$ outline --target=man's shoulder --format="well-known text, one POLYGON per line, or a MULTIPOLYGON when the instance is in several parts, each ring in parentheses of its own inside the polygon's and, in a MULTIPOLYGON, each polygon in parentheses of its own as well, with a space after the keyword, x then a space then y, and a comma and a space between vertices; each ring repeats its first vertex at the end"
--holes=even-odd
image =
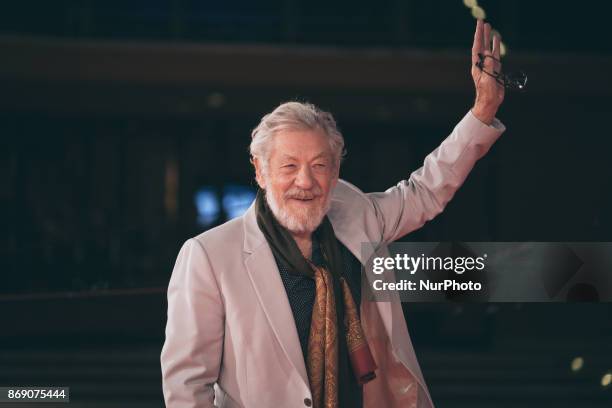
POLYGON ((365 193, 357 187, 351 183, 343 179, 338 179, 338 182, 334 190, 334 195, 347 196, 365 196, 365 193))
POLYGON ((198 242, 206 251, 214 253, 218 250, 226 250, 237 244, 242 245, 244 232, 243 223, 243 216, 240 216, 208 230, 192 238, 198 242))
POLYGON ((330 220, 338 237, 344 242, 369 241, 373 242, 380 239, 380 225, 375 206, 369 194, 365 193, 357 187, 350 183, 344 180, 339 180, 334 191, 331 208, 328 214, 330 220))
POLYGON ((371 201, 366 194, 360 189, 346 180, 339 179, 332 196, 332 207, 338 207, 354 209, 358 207, 366 208, 371 207, 371 201))

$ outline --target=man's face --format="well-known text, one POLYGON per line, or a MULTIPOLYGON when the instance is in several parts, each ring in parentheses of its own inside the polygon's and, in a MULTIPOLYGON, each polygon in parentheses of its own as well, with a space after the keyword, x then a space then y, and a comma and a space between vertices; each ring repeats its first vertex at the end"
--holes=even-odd
POLYGON ((271 148, 267 172, 263 171, 263 163, 255 160, 257 180, 261 187, 265 189, 268 204, 278 221, 292 233, 310 233, 316 229, 329 209, 331 198, 331 192, 338 180, 338 170, 334 164, 332 151, 327 136, 320 130, 285 130, 277 133, 271 142, 271 148))

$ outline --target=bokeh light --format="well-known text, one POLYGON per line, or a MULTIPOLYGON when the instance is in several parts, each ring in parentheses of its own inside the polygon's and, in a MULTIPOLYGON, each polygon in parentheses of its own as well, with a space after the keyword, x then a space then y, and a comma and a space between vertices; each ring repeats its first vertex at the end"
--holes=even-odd
POLYGON ((582 369, 582 368, 584 364, 584 359, 581 357, 576 357, 572 360, 571 365, 571 367, 572 371, 576 372, 582 369))
POLYGON ((604 387, 609 387, 612 382, 612 373, 607 373, 602 377, 601 381, 601 385, 604 387))

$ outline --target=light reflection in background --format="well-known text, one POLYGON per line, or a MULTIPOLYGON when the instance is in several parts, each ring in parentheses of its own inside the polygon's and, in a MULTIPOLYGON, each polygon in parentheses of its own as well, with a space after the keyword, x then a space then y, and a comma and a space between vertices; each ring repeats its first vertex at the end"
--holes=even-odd
POLYGON ((223 192, 222 203, 223 208, 228 219, 232 219, 242 215, 249 207, 255 198, 255 192, 251 187, 240 185, 226 185, 223 192))
POLYGON ((197 210, 197 222, 200 227, 207 228, 242 215, 248 208, 255 198, 255 192, 253 188, 243 185, 229 184, 224 186, 220 195, 217 188, 210 186, 202 186, 195 194, 194 200, 197 210))

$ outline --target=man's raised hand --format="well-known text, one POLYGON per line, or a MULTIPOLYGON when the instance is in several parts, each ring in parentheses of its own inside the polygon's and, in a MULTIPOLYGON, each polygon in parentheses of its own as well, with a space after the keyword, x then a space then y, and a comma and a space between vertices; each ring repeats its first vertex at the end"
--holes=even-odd
POLYGON ((497 73, 501 72, 501 65, 500 38, 498 34, 491 36, 491 25, 480 20, 477 20, 476 28, 472 50, 471 65, 471 74, 474 81, 476 93, 476 99, 472 112, 478 119, 487 124, 491 124, 499 107, 503 101, 505 92, 504 86, 499 83, 495 78, 487 74, 477 65, 481 59, 479 55, 483 55, 483 69, 490 73, 497 73))

